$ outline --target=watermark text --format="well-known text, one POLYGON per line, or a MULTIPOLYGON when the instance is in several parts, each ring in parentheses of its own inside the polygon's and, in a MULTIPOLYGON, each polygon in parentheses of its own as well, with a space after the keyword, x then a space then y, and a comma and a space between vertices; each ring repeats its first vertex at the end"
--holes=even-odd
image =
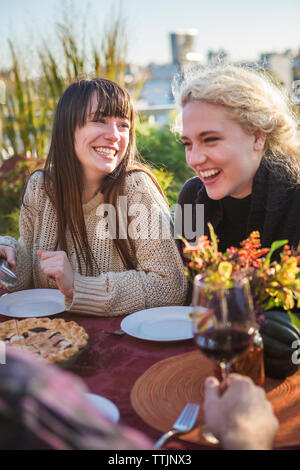
POLYGON ((143 204, 128 204, 126 196, 121 196, 117 208, 113 205, 106 203, 98 205, 96 213, 99 219, 96 226, 96 232, 98 239, 125 239, 129 238, 133 240, 156 240, 161 239, 165 240, 173 238, 178 239, 184 238, 188 240, 195 240, 204 234, 204 204, 185 204, 183 207, 177 203, 171 207, 170 212, 164 211, 158 204, 152 204, 150 207, 143 204))
POLYGON ((6 363, 6 347, 5 342, 1 341, 0 342, 0 365, 5 365, 6 363))

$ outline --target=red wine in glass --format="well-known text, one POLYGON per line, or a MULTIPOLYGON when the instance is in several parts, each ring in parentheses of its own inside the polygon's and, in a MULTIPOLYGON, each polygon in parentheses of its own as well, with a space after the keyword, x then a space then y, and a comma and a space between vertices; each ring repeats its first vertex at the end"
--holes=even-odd
POLYGON ((233 328, 212 328, 195 334, 195 341, 200 350, 210 359, 219 363, 222 362, 231 362, 236 357, 248 349, 251 343, 253 335, 249 332, 233 328))
MULTIPOLYGON (((220 285, 208 280, 210 277, 203 274, 195 277, 194 282, 191 318, 193 323, 193 330, 195 342, 199 349, 210 359, 216 362, 220 369, 222 380, 220 388, 220 392, 226 388, 226 380, 229 374, 232 361, 246 351, 251 345, 255 331, 255 318, 248 277, 238 277, 220 285)), ((202 433, 208 441, 215 444, 219 441, 209 432, 205 431, 202 433)))

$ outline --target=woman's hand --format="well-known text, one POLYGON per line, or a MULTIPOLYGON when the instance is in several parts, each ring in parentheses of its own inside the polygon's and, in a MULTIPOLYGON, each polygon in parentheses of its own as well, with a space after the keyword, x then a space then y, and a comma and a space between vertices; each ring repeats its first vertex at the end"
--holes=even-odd
POLYGON ((50 279, 54 280, 60 290, 65 296, 69 297, 73 297, 74 276, 72 268, 67 256, 67 254, 63 251, 48 251, 38 250, 37 253, 40 259, 40 266, 43 273, 45 275, 50 279))
POLYGON ((15 252, 14 248, 4 245, 0 245, 0 258, 2 258, 6 259, 9 265, 12 269, 16 267, 16 259, 15 252))

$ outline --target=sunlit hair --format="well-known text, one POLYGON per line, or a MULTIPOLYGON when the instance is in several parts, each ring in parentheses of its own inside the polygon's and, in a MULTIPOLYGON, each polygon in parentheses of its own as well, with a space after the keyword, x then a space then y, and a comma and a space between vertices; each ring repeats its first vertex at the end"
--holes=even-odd
MULTIPOLYGON (((162 192, 155 178, 147 167, 138 162, 135 140, 135 116, 133 104, 129 93, 117 84, 107 79, 97 78, 93 79, 81 79, 71 84, 64 92, 59 101, 55 115, 50 146, 43 173, 46 192, 55 209, 57 217, 57 238, 55 250, 59 249, 68 253, 67 230, 70 234, 81 274, 90 275, 97 270, 97 262, 90 247, 86 230, 82 205, 83 188, 83 171, 75 150, 75 130, 85 125, 91 113, 92 99, 95 95, 97 99, 97 108, 93 118, 98 119, 102 116, 127 118, 130 122, 129 143, 125 155, 116 169, 105 177, 98 190, 104 194, 104 202, 118 207, 119 197, 126 194, 126 176, 132 171, 142 171, 148 174, 158 188, 162 192)), ((135 269, 137 265, 134 242, 128 235, 127 239, 114 239, 113 241, 125 267, 129 269, 135 269)), ((116 230, 120 223, 117 210, 116 230)))
POLYGON ((291 181, 300 183, 300 145, 297 119, 292 110, 292 105, 286 93, 274 84, 267 73, 247 67, 228 65, 218 65, 194 71, 190 71, 179 87, 175 88, 175 93, 179 106, 184 107, 188 102, 199 100, 224 106, 229 117, 240 125, 246 133, 253 135, 258 129, 266 133, 265 152, 264 156, 266 161, 270 162, 270 166, 278 173, 284 168, 288 171, 291 181))

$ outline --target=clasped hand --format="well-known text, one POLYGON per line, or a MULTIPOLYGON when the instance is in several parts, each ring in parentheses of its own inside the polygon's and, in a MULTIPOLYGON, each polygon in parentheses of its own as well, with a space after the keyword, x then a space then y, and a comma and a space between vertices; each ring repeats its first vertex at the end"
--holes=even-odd
POLYGON ((73 270, 69 261, 67 255, 64 251, 48 251, 38 250, 37 253, 40 259, 40 266, 41 270, 45 276, 50 279, 54 280, 57 286, 62 293, 66 296, 71 297, 73 296, 74 276, 73 270))

